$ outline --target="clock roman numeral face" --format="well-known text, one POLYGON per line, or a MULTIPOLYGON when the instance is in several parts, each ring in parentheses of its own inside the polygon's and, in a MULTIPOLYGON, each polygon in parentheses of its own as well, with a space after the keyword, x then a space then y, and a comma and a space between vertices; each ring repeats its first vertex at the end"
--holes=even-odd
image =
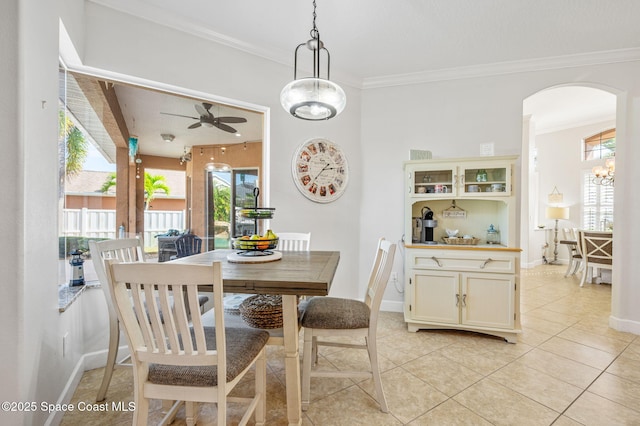
POLYGON ((314 201, 324 203, 334 201, 344 192, 348 181, 348 166, 346 157, 338 145, 326 139, 316 138, 303 143, 296 151, 292 160, 292 171, 294 182, 303 195, 314 201))

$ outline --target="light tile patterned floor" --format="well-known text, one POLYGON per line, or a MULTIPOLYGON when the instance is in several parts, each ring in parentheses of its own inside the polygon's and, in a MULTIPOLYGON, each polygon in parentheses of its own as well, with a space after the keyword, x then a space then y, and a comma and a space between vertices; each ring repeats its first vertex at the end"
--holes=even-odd
MULTIPOLYGON (((400 313, 382 313, 378 334, 381 370, 390 413, 381 413, 374 399, 372 381, 353 381, 349 379, 312 378, 312 403, 303 416, 303 425, 609 425, 640 425, 640 337, 608 328, 610 309, 610 285, 588 285, 580 289, 579 277, 563 278, 564 266, 545 266, 523 271, 521 303, 523 331, 517 344, 508 344, 498 338, 457 331, 433 331, 407 332, 400 313)), ((268 425, 286 425, 286 416, 283 362, 281 348, 269 347, 268 425)), ((111 410, 98 413, 66 413, 62 425, 118 425, 131 423, 132 413, 111 410)), ((325 369, 341 369, 367 362, 366 354, 337 348, 322 348, 319 363, 325 369)), ((108 401, 127 402, 132 400, 131 370, 118 367, 107 396, 108 401)), ((72 402, 93 402, 102 376, 102 368, 85 372, 72 402)), ((215 405, 202 405, 199 424, 215 424, 215 405)), ((155 404, 152 419, 159 420, 159 405, 155 404)), ((182 411, 174 424, 184 425, 182 411)))

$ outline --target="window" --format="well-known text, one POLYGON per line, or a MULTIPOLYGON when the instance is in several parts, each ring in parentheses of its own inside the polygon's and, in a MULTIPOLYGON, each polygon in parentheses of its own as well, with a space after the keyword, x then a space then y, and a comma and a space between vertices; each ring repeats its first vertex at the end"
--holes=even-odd
POLYGON ((60 263, 58 270, 58 284, 80 285, 84 282, 97 280, 97 276, 90 260, 87 255, 89 239, 115 238, 115 187, 102 191, 103 186, 115 169, 114 163, 106 159, 98 144, 87 129, 77 114, 84 98, 78 95, 82 92, 72 74, 68 72, 63 63, 59 65, 59 118, 58 151, 59 164, 58 177, 58 220, 59 248, 58 259, 60 263))
POLYGON ((583 175, 583 213, 582 228, 589 230, 611 230, 613 227, 614 191, 614 187, 595 184, 593 181, 594 175, 589 171, 585 171, 583 175))
POLYGON ((583 161, 588 161, 593 160, 604 159, 615 156, 616 138, 616 129, 610 129, 592 136, 584 140, 583 161))
POLYGON ((584 171, 582 180, 583 198, 583 213, 582 228, 589 230, 610 230, 613 226, 614 190, 613 186, 604 186, 595 183, 591 165, 604 165, 602 160, 615 157, 616 139, 616 129, 612 128, 604 131, 584 139, 583 148, 583 162, 589 167, 589 171, 584 171))

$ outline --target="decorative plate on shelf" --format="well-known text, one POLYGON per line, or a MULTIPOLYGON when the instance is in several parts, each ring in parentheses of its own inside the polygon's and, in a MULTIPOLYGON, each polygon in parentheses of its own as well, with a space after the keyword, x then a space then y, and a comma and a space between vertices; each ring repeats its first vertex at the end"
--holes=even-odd
POLYGON ((302 143, 294 154, 292 161, 292 176, 296 186, 304 196, 315 202, 326 203, 334 201, 344 193, 348 182, 349 173, 347 159, 341 148, 330 140, 322 138, 315 138, 302 143))

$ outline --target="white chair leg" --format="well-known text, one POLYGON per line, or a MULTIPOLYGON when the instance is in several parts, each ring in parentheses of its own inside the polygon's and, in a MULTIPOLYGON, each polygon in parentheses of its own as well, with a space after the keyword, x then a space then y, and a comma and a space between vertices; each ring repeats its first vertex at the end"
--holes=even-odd
POLYGON ((103 377, 96 399, 97 402, 105 400, 107 391, 112 377, 116 362, 118 351, 119 340, 120 332, 118 319, 110 314, 109 317, 109 337, 108 354, 103 377))
POLYGON ((588 276, 590 281, 591 280, 592 268, 590 267, 585 266, 583 270, 580 286, 581 287, 583 287, 587 279, 588 276))
POLYGON ((266 352, 263 348, 263 354, 256 360, 255 375, 255 392, 260 395, 260 400, 255 409, 255 422, 256 426, 260 426, 265 425, 266 421, 266 369, 267 371, 266 362, 266 352))
POLYGON ((371 338, 367 338, 367 348, 369 355, 371 366, 372 372, 372 376, 379 405, 382 412, 386 413, 388 412, 388 408, 385 395, 384 394, 378 362, 377 353, 376 341, 375 337, 371 338))
POLYGON ((311 366, 313 362, 313 340, 315 339, 312 335, 312 329, 305 328, 304 331, 303 357, 302 374, 301 402, 303 411, 307 411, 310 401, 310 388, 311 366))
POLYGON ((140 426, 147 426, 148 421, 149 407, 149 400, 144 398, 137 398, 136 405, 133 415, 133 425, 140 426))
POLYGON ((198 404, 195 402, 188 401, 190 402, 185 402, 185 417, 186 425, 189 426, 195 426, 197 420, 198 404))

